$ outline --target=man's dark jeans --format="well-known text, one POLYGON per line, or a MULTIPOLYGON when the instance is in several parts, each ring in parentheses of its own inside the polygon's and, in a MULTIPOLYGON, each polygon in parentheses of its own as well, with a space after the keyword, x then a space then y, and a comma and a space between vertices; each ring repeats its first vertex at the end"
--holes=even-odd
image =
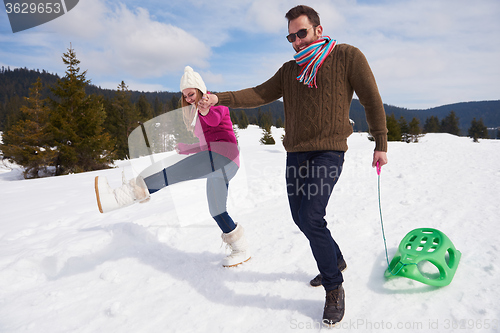
POLYGON ((332 237, 325 219, 327 205, 334 187, 341 173, 344 160, 344 152, 338 151, 312 151, 310 152, 295 152, 287 154, 286 180, 289 203, 293 220, 308 239, 319 270, 323 277, 322 284, 327 291, 337 288, 343 281, 343 277, 337 266, 337 259, 342 258, 342 254, 337 244, 332 237))

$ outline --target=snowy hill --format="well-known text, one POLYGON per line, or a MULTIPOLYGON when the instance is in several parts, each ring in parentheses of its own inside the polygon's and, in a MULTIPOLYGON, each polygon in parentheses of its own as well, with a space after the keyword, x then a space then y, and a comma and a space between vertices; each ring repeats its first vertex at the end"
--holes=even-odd
MULTIPOLYGON (((284 183, 285 151, 280 143, 281 131, 273 128, 277 146, 260 146, 261 129, 251 126, 238 132, 242 155, 242 167, 231 183, 228 210, 235 220, 245 227, 252 250, 252 260, 235 268, 223 268, 220 262, 226 251, 221 245, 220 231, 207 211, 204 180, 175 185, 153 195, 151 201, 107 214, 99 214, 95 200, 93 182, 95 175, 106 175, 112 186, 120 185, 122 168, 127 168, 127 162, 116 163, 120 168, 44 179, 22 180, 20 170, 0 169, 0 332, 286 332, 327 330, 320 325, 324 302, 324 289, 309 287, 308 282, 318 273, 307 240, 291 220, 284 183)), ((403 332, 498 332, 500 324, 499 236, 500 141, 484 140, 478 144, 469 139, 445 134, 428 134, 417 144, 390 142, 389 147, 389 164, 383 168, 381 177, 383 217, 390 260, 405 233, 420 227, 433 227, 444 232, 463 254, 457 272, 449 287, 436 288, 405 278, 385 281, 383 275, 387 266, 378 210, 377 175, 371 167, 373 144, 363 132, 351 135, 343 173, 330 201, 326 218, 349 266, 345 273, 346 315, 337 330, 358 332, 384 332, 388 330, 403 332)))

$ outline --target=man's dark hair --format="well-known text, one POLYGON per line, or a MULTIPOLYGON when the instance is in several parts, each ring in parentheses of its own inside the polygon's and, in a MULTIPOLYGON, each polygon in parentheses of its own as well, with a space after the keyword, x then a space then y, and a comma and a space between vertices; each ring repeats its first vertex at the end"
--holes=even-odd
POLYGON ((300 16, 305 15, 307 16, 311 24, 316 27, 320 25, 320 21, 319 14, 312 8, 308 6, 303 5, 299 5, 291 9, 287 12, 285 16, 288 20, 288 24, 292 20, 296 19, 300 16))

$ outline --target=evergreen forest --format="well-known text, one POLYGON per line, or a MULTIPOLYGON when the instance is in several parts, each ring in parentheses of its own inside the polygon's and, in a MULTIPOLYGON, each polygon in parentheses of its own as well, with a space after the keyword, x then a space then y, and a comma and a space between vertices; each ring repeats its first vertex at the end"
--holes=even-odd
MULTIPOLYGON (((128 157, 127 137, 140 123, 180 107, 181 92, 141 92, 129 90, 126 82, 119 82, 115 90, 105 89, 95 86, 80 68, 80 63, 74 50, 70 47, 62 58, 67 69, 63 77, 44 71, 21 68, 13 69, 2 67, 0 71, 0 132, 3 132, 0 148, 4 158, 23 166, 26 179, 49 175, 58 175, 102 169, 110 166, 115 159, 123 159, 128 157)), ((385 104, 389 140, 395 141, 416 142, 425 133, 449 133, 455 135, 466 135, 477 141, 481 138, 498 138, 500 122, 500 101, 484 101, 448 105, 425 110, 410 110, 385 104)), ((262 144, 274 144, 270 126, 283 127, 284 119, 283 102, 276 101, 260 108, 231 110, 231 120, 241 129, 253 124, 259 125, 263 130, 262 144)), ((351 104, 350 116, 354 131, 368 131, 363 106, 355 98, 351 104)))

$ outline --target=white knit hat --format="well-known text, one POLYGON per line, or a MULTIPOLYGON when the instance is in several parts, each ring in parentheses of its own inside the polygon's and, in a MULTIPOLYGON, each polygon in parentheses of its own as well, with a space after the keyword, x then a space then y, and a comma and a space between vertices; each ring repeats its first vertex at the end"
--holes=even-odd
POLYGON ((181 93, 184 89, 189 88, 196 88, 200 90, 203 94, 206 94, 207 90, 206 86, 204 82, 199 73, 195 72, 194 71, 190 66, 186 66, 184 71, 184 75, 182 77, 180 83, 180 85, 181 93))

